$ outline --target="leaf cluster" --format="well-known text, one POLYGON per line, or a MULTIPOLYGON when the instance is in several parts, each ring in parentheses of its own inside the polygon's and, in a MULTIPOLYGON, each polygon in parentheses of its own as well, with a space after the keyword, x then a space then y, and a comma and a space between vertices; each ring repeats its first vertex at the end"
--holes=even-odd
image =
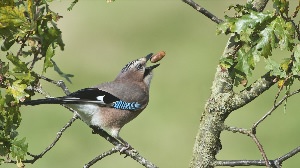
POLYGON ((252 72, 256 67, 258 62, 264 60, 266 69, 270 71, 270 74, 277 77, 279 86, 289 86, 293 83, 294 79, 298 77, 300 69, 299 54, 299 27, 294 20, 300 7, 297 7, 293 14, 289 17, 289 1, 273 0, 273 10, 271 11, 258 12, 253 10, 250 6, 234 5, 230 6, 228 10, 234 10, 234 16, 225 16, 225 21, 218 26, 217 33, 219 34, 223 33, 226 34, 233 33, 235 38, 235 42, 239 44, 240 48, 236 54, 229 57, 225 57, 220 60, 221 66, 231 70, 231 73, 235 81, 235 85, 247 85, 248 78, 252 76, 252 72), (273 58, 272 54, 275 49, 279 49, 284 51, 288 51, 290 55, 277 58, 273 58))
POLYGON ((56 23, 63 17, 52 11, 49 7, 47 0, 30 0, 24 1, 8 0, 6 1, 0 1, 0 37, 1 49, 0 54, 2 58, 0 60, 0 84, 1 88, 0 93, 0 163, 13 157, 21 165, 22 161, 26 155, 28 146, 24 138, 19 138, 17 130, 21 122, 21 114, 19 109, 20 103, 34 94, 31 88, 38 86, 39 82, 37 72, 35 72, 35 66, 37 62, 41 62, 43 66, 42 73, 45 73, 50 66, 61 75, 70 81, 71 74, 66 74, 61 71, 53 59, 57 48, 64 50, 64 44, 62 38, 62 33, 56 23), (17 48, 16 52, 13 48, 17 48))

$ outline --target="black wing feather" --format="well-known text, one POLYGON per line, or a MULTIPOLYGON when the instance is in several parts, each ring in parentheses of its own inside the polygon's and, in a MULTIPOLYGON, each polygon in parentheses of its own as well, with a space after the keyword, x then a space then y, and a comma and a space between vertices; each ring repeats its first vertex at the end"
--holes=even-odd
POLYGON ((73 97, 78 98, 82 100, 87 100, 96 101, 98 100, 97 97, 101 96, 105 96, 103 98, 104 103, 109 104, 113 103, 114 102, 119 101, 120 99, 113 95, 105 91, 101 90, 100 90, 97 88, 85 88, 72 93, 66 97, 73 97))

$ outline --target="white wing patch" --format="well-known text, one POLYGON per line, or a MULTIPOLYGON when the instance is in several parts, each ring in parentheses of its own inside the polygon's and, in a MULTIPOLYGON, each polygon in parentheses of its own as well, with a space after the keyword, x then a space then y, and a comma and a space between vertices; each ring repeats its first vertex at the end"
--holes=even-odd
POLYGON ((97 96, 96 99, 100 101, 102 103, 104 103, 104 100, 103 99, 105 95, 103 96, 97 96))

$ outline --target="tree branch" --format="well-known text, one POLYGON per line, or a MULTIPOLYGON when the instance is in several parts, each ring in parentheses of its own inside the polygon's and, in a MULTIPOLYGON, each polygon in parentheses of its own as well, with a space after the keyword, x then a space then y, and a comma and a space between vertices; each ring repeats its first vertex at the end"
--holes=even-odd
MULTIPOLYGON (((230 167, 239 166, 264 166, 266 165, 264 160, 218 160, 214 162, 214 166, 232 166, 230 167)), ((282 163, 293 156, 300 152, 300 145, 289 152, 278 158, 274 160, 269 160, 269 165, 272 167, 277 168, 281 168, 282 163)))
POLYGON ((218 24, 223 22, 224 21, 220 19, 207 10, 196 3, 192 0, 181 0, 192 7, 197 11, 204 15, 208 18, 212 20, 214 22, 218 24))
POLYGON ((245 129, 241 128, 232 127, 226 126, 224 126, 224 129, 228 131, 230 131, 234 133, 238 132, 239 133, 244 134, 248 136, 250 136, 257 146, 265 162, 265 165, 268 167, 270 167, 269 161, 265 152, 262 145, 261 144, 255 134, 256 133, 254 133, 250 130, 245 129))
MULTIPOLYGON (((93 134, 97 134, 99 135, 108 141, 115 146, 116 149, 125 149, 127 150, 121 151, 120 150, 118 151, 122 153, 120 154, 125 154, 125 155, 130 157, 142 165, 147 168, 157 168, 157 166, 152 163, 145 158, 140 155, 135 149, 131 148, 127 149, 126 148, 126 146, 125 146, 116 139, 110 135, 102 129, 96 126, 90 126, 93 130, 93 134)), ((95 158, 87 164, 85 165, 89 165, 90 163, 94 163, 93 164, 102 159, 101 156, 102 155, 107 155, 107 156, 109 155, 105 153, 100 155, 95 158), (100 157, 101 159, 99 159, 100 157)), ((111 150, 115 150, 114 148, 111 150)), ((113 153, 115 153, 114 151, 113 153)))
POLYGON ((247 0, 247 4, 251 5, 253 10, 260 12, 263 11, 263 10, 267 4, 269 0, 247 0))
POLYGON ((88 168, 90 167, 100 160, 106 157, 106 156, 113 155, 111 154, 116 153, 120 151, 120 150, 119 146, 115 146, 115 147, 108 151, 103 153, 100 155, 96 157, 88 163, 84 165, 84 167, 82 168, 88 168))
MULTIPOLYGON (((76 120, 79 118, 77 114, 75 112, 73 116, 68 123, 64 126, 62 128, 57 134, 57 135, 51 144, 43 150, 40 154, 36 155, 32 154, 28 152, 27 154, 32 157, 33 157, 33 159, 29 159, 21 161, 24 163, 29 163, 33 164, 36 161, 41 158, 54 147, 59 140, 63 134, 74 122, 76 120)), ((17 163, 17 161, 11 160, 11 161, 7 163, 17 163)))
POLYGON ((232 104, 232 109, 234 110, 240 108, 245 105, 249 103, 271 87, 275 84, 274 79, 277 77, 271 76, 270 77, 270 72, 267 72, 267 73, 257 80, 252 84, 243 90, 239 93, 235 94, 234 95, 232 99, 233 103, 232 104))
POLYGON ((285 101, 290 97, 296 94, 300 93, 300 89, 297 90, 291 93, 286 95, 277 103, 275 103, 271 109, 258 121, 252 126, 252 132, 256 132, 256 130, 257 126, 269 116, 274 111, 285 101))

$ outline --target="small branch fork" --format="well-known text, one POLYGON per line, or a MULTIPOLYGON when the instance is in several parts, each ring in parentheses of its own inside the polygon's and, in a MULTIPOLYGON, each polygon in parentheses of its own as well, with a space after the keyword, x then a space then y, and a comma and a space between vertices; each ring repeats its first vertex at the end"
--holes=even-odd
MULTIPOLYGON (((115 146, 111 149, 103 153, 96 157, 86 164, 85 163, 84 168, 88 168, 104 158, 115 153, 120 152, 120 154, 125 154, 125 157, 129 156, 130 157, 142 165, 147 168, 157 168, 157 166, 156 166, 145 158, 140 155, 137 151, 132 148, 128 149, 121 143, 118 140, 111 136, 103 130, 101 128, 93 126, 89 126, 93 129, 93 134, 97 134, 101 136, 114 145, 115 146)), ((32 157, 34 158, 32 159, 23 160, 22 163, 33 163, 44 156, 44 155, 54 147, 61 137, 64 132, 78 119, 80 119, 80 118, 76 111, 63 105, 61 105, 71 111, 74 114, 72 118, 62 128, 57 134, 57 135, 51 144, 47 147, 39 154, 35 155, 28 152, 27 154, 32 157)), ((70 92, 66 86, 63 81, 55 81, 44 76, 39 75, 38 74, 39 78, 56 85, 62 89, 66 95, 70 95, 70 92)), ((37 92, 45 96, 45 97, 50 98, 51 96, 44 91, 41 87, 42 86, 37 86, 39 87, 33 88, 35 92, 37 92)), ((16 163, 18 162, 14 160, 10 160, 5 163, 16 163)))
MULTIPOLYGON (((72 125, 72 123, 79 118, 77 114, 75 112, 73 116, 66 125, 62 127, 62 128, 57 134, 57 135, 51 144, 43 150, 40 154, 36 155, 32 154, 28 152, 27 154, 32 157, 34 158, 32 159, 23 160, 22 163, 29 163, 33 164, 36 161, 41 158, 55 146, 58 141, 61 137, 64 132, 68 128, 72 125)), ((10 160, 12 161, 8 162, 9 163, 17 163, 17 161, 10 160)))
POLYGON ((239 133, 244 134, 248 136, 250 136, 257 146, 264 160, 219 160, 214 162, 215 167, 216 166, 247 166, 251 165, 258 166, 262 166, 280 168, 283 162, 284 161, 290 158, 300 152, 300 146, 297 147, 292 150, 284 155, 274 160, 268 160, 267 156, 263 148, 263 147, 256 136, 256 129, 261 122, 263 121, 270 115, 284 102, 290 97, 299 93, 300 93, 300 89, 299 89, 289 94, 287 94, 280 100, 276 103, 276 101, 278 98, 278 94, 276 95, 276 99, 272 108, 259 120, 253 125, 251 129, 237 128, 236 127, 224 126, 224 130, 230 131, 234 133, 239 133))
POLYGON ((289 94, 287 94, 279 101, 278 102, 278 103, 275 102, 272 108, 259 120, 252 126, 252 132, 254 132, 255 134, 257 126, 263 121, 270 115, 271 115, 273 111, 274 111, 284 102, 290 97, 299 93, 300 91, 300 89, 297 90, 289 94))
MULTIPOLYGON (((217 160, 219 161, 215 161, 214 164, 216 166, 252 166, 265 166, 266 164, 267 163, 263 160, 217 160)), ((269 163, 268 163, 271 167, 280 168, 281 168, 281 164, 286 160, 292 157, 298 153, 300 152, 300 146, 297 147, 284 155, 274 160, 269 160, 269 163)))

